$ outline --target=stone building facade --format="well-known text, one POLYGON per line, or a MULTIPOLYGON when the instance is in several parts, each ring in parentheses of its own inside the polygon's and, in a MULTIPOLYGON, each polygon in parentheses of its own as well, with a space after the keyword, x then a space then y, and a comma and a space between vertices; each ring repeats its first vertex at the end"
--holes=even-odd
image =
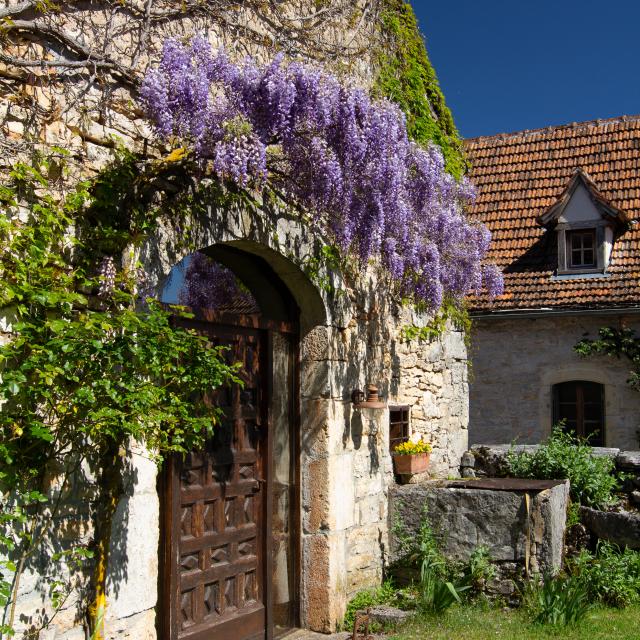
POLYGON ((470 439, 473 444, 537 443, 549 436, 553 421, 563 420, 581 435, 590 435, 594 445, 637 450, 640 395, 627 385, 632 364, 627 360, 602 356, 580 357, 573 348, 582 338, 597 339, 600 327, 639 330, 640 234, 638 229, 640 176, 637 146, 640 135, 640 119, 636 116, 582 123, 471 140, 466 143, 472 166, 472 177, 479 191, 473 214, 493 231, 490 255, 504 271, 505 293, 492 304, 481 296, 470 301, 473 324, 471 355, 474 365, 470 404, 470 439))
MULTIPOLYGON (((364 273, 339 275, 320 268, 320 284, 305 274, 305 264, 318 253, 319 238, 301 221, 257 202, 221 211, 206 201, 188 220, 191 236, 188 248, 182 241, 183 226, 164 218, 140 247, 126 249, 122 261, 140 260, 153 293, 160 295, 174 265, 196 248, 227 260, 257 296, 265 272, 296 311, 289 333, 280 333, 272 322, 238 331, 264 335, 273 389, 268 401, 275 429, 283 428, 284 448, 268 461, 276 470, 287 459, 288 496, 298 496, 288 510, 290 546, 281 558, 274 549, 265 552, 265 562, 282 583, 271 585, 276 608, 280 596, 296 610, 290 623, 325 632, 337 628, 350 598, 360 589, 380 583, 388 553, 388 491, 394 481, 389 450, 389 409, 395 405, 410 406, 412 430, 425 434, 434 444, 432 472, 444 475, 456 473, 461 455, 467 448, 468 400, 467 357, 464 335, 452 327, 431 343, 405 342, 400 331, 407 323, 426 324, 429 320, 393 303, 384 277, 372 265, 364 273), (351 401, 352 391, 377 383, 387 406, 381 409, 357 409, 351 401), (280 397, 286 386, 292 396, 280 397)), ((5 95, 20 94, 21 98, 1 101, 0 122, 6 141, 0 162, 5 170, 15 159, 54 144, 69 149, 73 176, 91 177, 109 162, 116 144, 157 157, 148 126, 136 106, 134 85, 167 36, 186 37, 200 31, 238 57, 249 53, 264 61, 283 48, 290 56, 327 61, 350 82, 369 88, 372 81, 372 58, 381 42, 376 20, 379 3, 331 1, 312 22, 306 14, 317 10, 315 2, 287 2, 270 14, 257 2, 229 9, 226 3, 119 3, 67 4, 42 12, 35 3, 3 4, 0 13, 13 18, 6 58, 0 65, 5 95)), ((177 571, 166 527, 178 526, 168 511, 166 482, 187 480, 155 465, 141 449, 130 453, 131 478, 113 524, 108 583, 107 638, 174 639, 187 605, 171 599, 167 578, 177 571), (168 623, 163 622, 167 606, 175 609, 168 623)), ((29 564, 21 579, 15 619, 21 631, 37 625, 52 613, 42 578, 51 548, 29 564)), ((91 539, 93 528, 90 515, 91 482, 78 483, 68 495, 68 512, 60 518, 60 540, 91 539)), ((41 638, 79 640, 85 637, 77 593, 63 607, 41 638)), ((2 326, 6 338, 11 332, 9 309, 2 326)), ((262 530, 265 540, 274 530, 262 530)))
POLYGON ((582 359, 572 348, 583 337, 596 337, 600 327, 614 325, 640 329, 638 316, 585 314, 550 317, 542 315, 526 318, 475 318, 472 351, 473 365, 473 381, 470 387, 470 444, 500 444, 504 443, 535 444, 542 442, 550 435, 553 421, 553 385, 573 380, 588 380, 604 386, 606 429, 604 446, 635 451, 638 447, 640 395, 626 383, 631 369, 628 362, 605 356, 582 359))

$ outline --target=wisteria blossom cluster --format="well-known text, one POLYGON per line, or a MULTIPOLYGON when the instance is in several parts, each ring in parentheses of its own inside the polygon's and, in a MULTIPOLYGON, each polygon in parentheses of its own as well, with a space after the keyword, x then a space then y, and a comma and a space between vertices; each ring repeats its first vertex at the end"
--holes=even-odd
POLYGON ((492 297, 502 292, 502 277, 495 265, 482 265, 491 238, 487 228, 468 222, 462 208, 473 200, 474 190, 465 178, 459 183, 445 171, 443 157, 437 147, 422 148, 408 139, 404 114, 390 101, 374 101, 361 89, 344 87, 337 78, 317 66, 295 62, 285 63, 280 55, 263 67, 250 59, 234 64, 222 50, 214 51, 203 37, 195 37, 187 47, 174 40, 166 40, 160 65, 147 73, 141 88, 142 99, 160 137, 166 140, 174 136, 190 145, 199 160, 210 163, 219 176, 243 186, 258 185, 268 179, 277 179, 285 193, 303 207, 343 252, 353 252, 364 261, 377 255, 399 286, 401 295, 437 308, 445 295, 457 298, 485 287, 492 297))
POLYGON ((252 312, 258 309, 257 303, 249 291, 245 288, 232 271, 200 252, 191 254, 184 278, 184 282, 179 292, 179 303, 198 308, 207 308, 221 310, 239 308, 244 312, 252 312))
POLYGON ((101 261, 98 270, 98 275, 99 285, 98 296, 105 298, 109 296, 114 292, 116 284, 116 277, 117 273, 114 261, 111 256, 105 256, 101 261))

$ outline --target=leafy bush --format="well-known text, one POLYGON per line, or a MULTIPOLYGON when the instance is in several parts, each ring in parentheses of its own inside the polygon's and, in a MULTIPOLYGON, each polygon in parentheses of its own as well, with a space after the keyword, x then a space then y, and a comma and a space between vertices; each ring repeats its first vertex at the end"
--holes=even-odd
POLYGON ((594 456, 586 441, 577 439, 573 436, 564 432, 560 426, 555 426, 550 439, 533 453, 509 451, 508 460, 511 475, 522 478, 545 479, 569 479, 571 496, 574 501, 584 505, 601 508, 616 502, 613 492, 618 488, 618 478, 614 475, 615 463, 611 458, 603 456, 594 456))
POLYGON ((496 567, 491 562, 488 547, 481 545, 474 549, 466 565, 463 570, 463 580, 464 584, 468 585, 473 592, 477 594, 483 591, 487 583, 496 577, 496 567))
POLYGON ((397 591, 391 581, 385 581, 380 587, 359 591, 348 604, 342 626, 343 629, 352 630, 354 625, 357 612, 375 606, 385 604, 395 604, 397 600, 397 591))
POLYGON ((426 506, 423 511, 420 529, 417 536, 409 534, 402 522, 395 520, 393 527, 393 532, 398 542, 401 565, 420 567, 420 582, 418 586, 418 596, 417 605, 423 612, 440 613, 456 602, 460 602, 462 593, 478 594, 482 592, 487 582, 495 577, 496 571, 495 567, 491 562, 487 547, 479 546, 473 551, 467 563, 458 563, 448 560, 442 552, 439 537, 429 524, 426 506))
POLYGON ((572 562, 570 568, 574 574, 585 586, 592 601, 598 601, 607 605, 621 608, 640 601, 640 552, 627 549, 621 551, 614 545, 601 540, 594 555, 584 549, 572 562))
POLYGON ((447 563, 441 551, 438 537, 429 523, 427 510, 425 504, 422 513, 421 525, 417 537, 413 532, 409 532, 402 521, 396 516, 391 530, 397 542, 398 565, 419 568, 424 558, 429 557, 440 567, 442 574, 446 573, 447 563))
POLYGON ((539 624, 570 625, 577 623, 588 613, 591 608, 588 596, 588 591, 583 582, 574 577, 567 577, 545 578, 542 584, 537 587, 537 596, 536 600, 537 612, 534 621, 539 624))

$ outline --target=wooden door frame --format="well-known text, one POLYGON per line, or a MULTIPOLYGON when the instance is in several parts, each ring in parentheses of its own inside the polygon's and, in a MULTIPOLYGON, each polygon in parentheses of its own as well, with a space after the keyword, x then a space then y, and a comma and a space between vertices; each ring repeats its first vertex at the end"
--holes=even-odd
MULTIPOLYGON (((273 475, 271 471, 273 451, 272 404, 274 376, 273 371, 273 332, 287 334, 292 341, 290 364, 292 371, 292 387, 290 395, 290 435, 291 439, 290 448, 294 465, 294 485, 291 523, 294 530, 291 537, 293 570, 292 575, 292 591, 295 595, 292 614, 294 627, 300 625, 302 554, 301 503, 301 471, 300 458, 301 450, 300 371, 300 337, 298 323, 268 320, 256 315, 240 315, 217 312, 205 309, 188 309, 195 317, 186 323, 195 325, 204 324, 211 326, 224 325, 256 329, 264 332, 265 344, 265 367, 267 398, 266 406, 267 442, 265 461, 265 468, 267 484, 265 501, 264 574, 266 628, 264 635, 264 640, 273 640, 274 624, 273 618, 272 569, 272 541, 269 533, 272 529, 273 507, 273 475)), ((177 623, 172 619, 171 595, 178 591, 177 572, 171 569, 177 566, 178 558, 172 558, 172 540, 178 533, 179 521, 172 517, 171 507, 175 493, 179 488, 179 475, 175 472, 179 454, 174 454, 166 459, 158 476, 157 487, 160 505, 159 527, 160 531, 159 549, 157 614, 156 623, 159 640, 172 640, 172 626, 177 623)))

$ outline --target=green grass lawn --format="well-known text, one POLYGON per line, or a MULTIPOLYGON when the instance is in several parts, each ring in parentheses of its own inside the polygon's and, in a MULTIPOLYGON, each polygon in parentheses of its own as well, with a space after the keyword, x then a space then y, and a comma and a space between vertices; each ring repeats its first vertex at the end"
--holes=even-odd
POLYGON ((562 640, 640 640, 640 606, 636 605, 621 610, 604 608, 598 608, 589 613, 583 621, 574 627, 547 627, 532 624, 520 611, 506 611, 478 606, 454 607, 442 616, 422 618, 413 621, 402 628, 392 637, 396 640, 534 640, 550 638, 562 640))

